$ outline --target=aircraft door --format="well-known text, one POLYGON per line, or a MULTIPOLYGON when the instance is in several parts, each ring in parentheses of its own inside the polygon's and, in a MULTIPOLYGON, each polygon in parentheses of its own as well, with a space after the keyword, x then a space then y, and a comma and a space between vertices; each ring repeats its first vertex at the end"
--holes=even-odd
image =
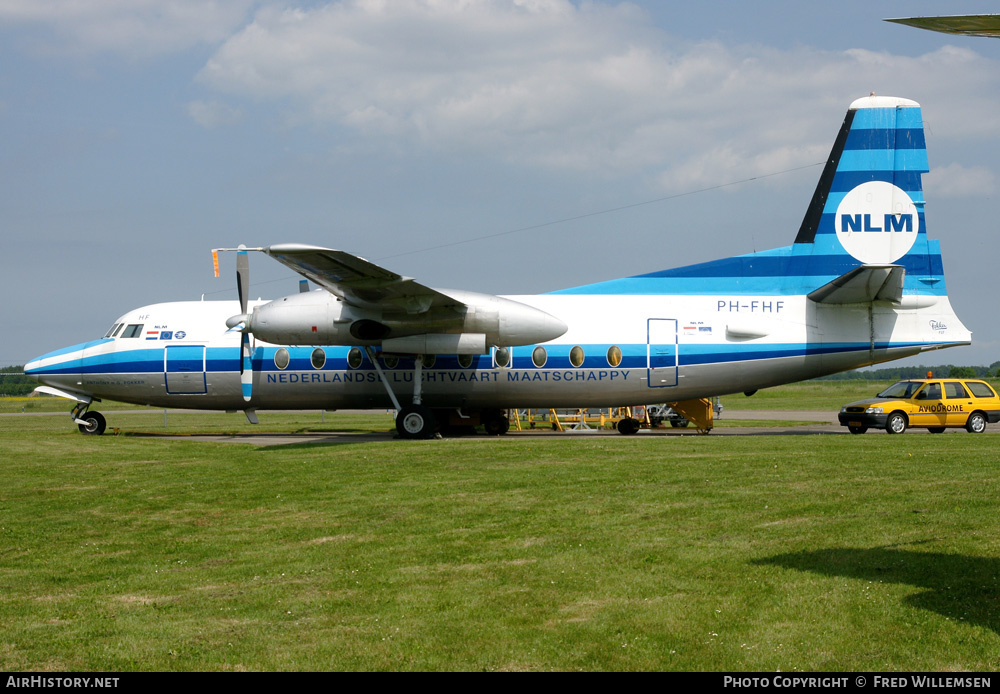
POLYGON ((165 347, 165 375, 166 393, 171 394, 203 394, 207 393, 205 369, 205 345, 175 345, 165 347))
POLYGON ((656 388, 663 387, 677 386, 678 355, 677 319, 656 319, 647 320, 647 368, 648 386, 656 388))

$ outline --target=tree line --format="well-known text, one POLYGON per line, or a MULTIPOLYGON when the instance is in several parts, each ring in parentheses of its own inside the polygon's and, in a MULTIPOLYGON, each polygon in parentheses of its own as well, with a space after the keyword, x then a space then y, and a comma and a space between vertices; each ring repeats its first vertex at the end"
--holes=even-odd
POLYGON ((33 380, 23 374, 23 366, 11 366, 9 367, 0 367, 0 396, 23 396, 31 393, 38 384, 33 380))
POLYGON ((988 366, 957 366, 953 365, 923 366, 900 366, 877 369, 849 371, 822 377, 814 380, 854 380, 877 381, 890 381, 925 378, 929 372, 935 377, 960 378, 976 378, 981 379, 1000 378, 1000 361, 996 361, 988 366))

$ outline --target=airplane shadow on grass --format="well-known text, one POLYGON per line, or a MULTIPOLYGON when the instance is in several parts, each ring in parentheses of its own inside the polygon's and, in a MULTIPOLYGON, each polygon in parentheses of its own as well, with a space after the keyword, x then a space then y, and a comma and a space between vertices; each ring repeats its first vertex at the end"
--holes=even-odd
POLYGON ((940 553, 927 553, 889 548, 835 548, 784 554, 754 561, 755 565, 770 565, 833 576, 911 585, 925 590, 906 598, 904 602, 911 606, 936 612, 954 620, 982 626, 1000 634, 1000 559, 940 553))

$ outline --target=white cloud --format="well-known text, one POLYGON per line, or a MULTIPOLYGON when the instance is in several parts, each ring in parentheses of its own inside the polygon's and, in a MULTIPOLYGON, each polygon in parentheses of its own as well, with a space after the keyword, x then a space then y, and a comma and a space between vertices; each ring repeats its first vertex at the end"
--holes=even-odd
POLYGON ((289 122, 344 127, 370 136, 396 138, 433 149, 477 152, 527 165, 576 168, 592 171, 648 171, 669 189, 774 172, 824 159, 848 102, 870 90, 915 98, 934 97, 930 112, 937 131, 999 134, 998 121, 970 115, 968 94, 975 94, 973 111, 996 113, 1000 105, 1000 68, 969 50, 951 47, 915 59, 858 49, 832 52, 803 47, 788 50, 712 43, 679 43, 648 27, 648 17, 631 5, 572 4, 563 0, 506 3, 498 0, 347 0, 311 9, 263 8, 250 24, 223 44, 199 74, 200 82, 228 95, 277 102, 289 122))
POLYGON ((188 114, 206 128, 230 125, 265 106, 277 109, 288 126, 315 125, 434 150, 497 158, 523 165, 605 172, 610 176, 640 172, 666 190, 677 191, 801 166, 824 159, 847 103, 871 90, 923 100, 929 137, 956 139, 1000 136, 1000 120, 983 115, 1000 111, 1000 66, 966 48, 946 47, 925 56, 907 57, 858 49, 827 51, 802 46, 790 49, 679 41, 654 28, 642 10, 629 4, 573 3, 565 0, 350 0, 293 8, 273 0, 2 0, 0 22, 44 25, 65 43, 63 50, 111 52, 140 57, 216 44, 220 46, 198 74, 198 81, 225 99, 206 98, 188 104, 188 114))
POLYGON ((0 22, 7 24, 35 25, 49 28, 54 36, 37 36, 32 39, 37 49, 55 53, 68 52, 107 52, 136 57, 143 57, 182 50, 201 44, 221 43, 244 23, 256 0, 86 0, 3 0, 0 4, 0 22))
POLYGON ((991 195, 996 192, 997 186, 996 175, 990 170, 984 167, 974 167, 966 168, 956 162, 944 167, 934 167, 923 179, 924 187, 928 197, 943 198, 950 198, 991 195))

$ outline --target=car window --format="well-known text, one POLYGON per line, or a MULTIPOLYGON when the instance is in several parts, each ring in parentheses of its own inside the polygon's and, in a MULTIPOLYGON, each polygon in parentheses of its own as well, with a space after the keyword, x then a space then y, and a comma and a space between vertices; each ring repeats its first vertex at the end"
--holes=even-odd
POLYGON ((968 398, 969 396, 962 384, 957 382, 948 382, 944 384, 945 386, 946 398, 968 398))
POLYGON ((915 381, 901 381, 891 386, 887 389, 877 395, 878 398, 910 398, 922 383, 915 381))
POLYGON ((987 384, 983 382, 968 382, 967 385, 976 397, 980 397, 989 398, 996 397, 996 395, 992 388, 987 384))
POLYGON ((942 398, 941 391, 941 387, 939 383, 930 383, 917 395, 918 399, 938 400, 942 398))

